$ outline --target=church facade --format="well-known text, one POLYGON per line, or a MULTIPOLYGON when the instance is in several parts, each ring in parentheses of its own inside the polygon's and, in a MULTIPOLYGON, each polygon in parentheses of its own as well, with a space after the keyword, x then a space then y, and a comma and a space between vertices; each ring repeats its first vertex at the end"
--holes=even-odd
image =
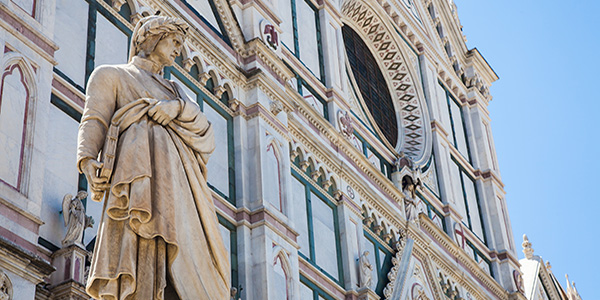
POLYGON ((187 20, 191 28, 182 54, 173 66, 165 69, 164 76, 182 86, 190 98, 196 100, 214 127, 217 147, 208 164, 208 179, 232 269, 232 299, 316 300, 321 299, 525 299, 525 289, 509 218, 490 125, 488 104, 492 99, 488 88, 498 77, 477 49, 467 49, 453 0, 167 0, 0 0, 0 37, 2 74, 0 105, 0 299, 90 299, 85 293, 86 272, 102 212, 102 203, 82 199, 89 222, 80 243, 63 245, 68 226, 64 203, 89 187, 76 168, 77 133, 85 99, 85 85, 94 68, 103 64, 127 64, 130 36, 138 19, 158 13, 187 20))

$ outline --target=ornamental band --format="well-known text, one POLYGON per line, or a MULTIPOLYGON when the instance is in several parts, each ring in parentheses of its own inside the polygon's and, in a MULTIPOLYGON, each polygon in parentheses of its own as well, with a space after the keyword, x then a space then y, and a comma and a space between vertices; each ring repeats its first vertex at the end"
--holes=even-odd
POLYGON ((96 68, 88 80, 85 106, 78 135, 78 168, 87 178, 95 201, 105 201, 101 223, 99 227, 86 290, 94 299, 185 299, 229 300, 230 267, 226 250, 219 232, 214 205, 207 183, 207 161, 215 146, 212 127, 198 105, 186 97, 181 87, 162 77, 163 67, 172 64, 180 53, 188 26, 179 19, 158 16, 143 18, 135 27, 131 41, 129 63, 124 65, 107 65, 96 68))

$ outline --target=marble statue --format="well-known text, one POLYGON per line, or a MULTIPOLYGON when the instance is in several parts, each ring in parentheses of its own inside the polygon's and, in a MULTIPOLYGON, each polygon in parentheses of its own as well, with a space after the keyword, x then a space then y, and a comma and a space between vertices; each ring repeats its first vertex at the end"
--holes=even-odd
POLYGON ((405 212, 407 221, 412 221, 416 220, 418 216, 417 205, 417 200, 416 189, 421 183, 418 178, 416 183, 410 176, 405 176, 402 180, 402 190, 404 194, 404 198, 405 212))
POLYGON ((359 259, 360 277, 359 287, 362 288, 370 288, 372 284, 372 273, 373 267, 369 260, 368 255, 369 255, 369 251, 364 251, 362 255, 361 255, 359 259))
POLYGON ((172 65, 181 52, 188 26, 183 20, 161 16, 148 16, 139 21, 132 34, 128 64, 98 66, 90 76, 86 91, 86 100, 78 135, 77 166, 87 177, 94 200, 106 201, 95 245, 86 290, 94 299, 196 299, 221 300, 230 298, 230 266, 227 252, 220 234, 211 192, 207 184, 207 161, 215 146, 213 128, 197 103, 189 99, 182 88, 174 82, 163 78, 163 67, 172 65))
POLYGON ((75 244, 81 245, 84 230, 89 227, 93 227, 94 221, 92 217, 86 216, 83 201, 88 195, 86 191, 79 191, 75 197, 70 194, 65 195, 62 202, 62 209, 64 223, 67 228, 67 232, 61 244, 64 246, 75 244))

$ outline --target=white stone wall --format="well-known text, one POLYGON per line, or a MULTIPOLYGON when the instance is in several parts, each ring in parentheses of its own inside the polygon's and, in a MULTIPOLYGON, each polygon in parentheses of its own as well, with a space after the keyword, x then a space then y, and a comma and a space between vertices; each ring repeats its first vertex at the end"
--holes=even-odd
MULTIPOLYGON (((40 236, 58 246, 60 246, 66 230, 63 219, 62 206, 63 197, 67 194, 75 195, 78 191, 78 178, 79 173, 76 166, 77 135, 79 123, 66 114, 54 105, 50 105, 48 115, 51 121, 47 129, 46 165, 44 178, 42 212, 42 218, 45 224, 40 227, 40 236)), ((101 221, 98 217, 95 221, 101 221)))
POLYGON ((128 36, 120 30, 105 17, 101 14, 98 14, 96 22, 96 39, 94 56, 94 63, 95 67, 107 64, 124 64, 128 62, 128 36))
POLYGON ((89 6, 86 1, 74 0, 56 0, 56 10, 54 32, 54 40, 60 48, 55 54, 55 58, 58 63, 57 68, 77 84, 83 87, 85 82, 87 38, 88 32, 88 15, 89 6))

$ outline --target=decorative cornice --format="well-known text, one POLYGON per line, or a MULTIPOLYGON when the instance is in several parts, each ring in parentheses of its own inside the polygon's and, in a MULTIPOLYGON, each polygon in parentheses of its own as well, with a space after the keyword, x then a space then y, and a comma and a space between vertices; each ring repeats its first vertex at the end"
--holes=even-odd
MULTIPOLYGON (((473 278, 475 278, 500 299, 508 299, 508 292, 476 263, 471 256, 464 251, 446 234, 437 227, 429 218, 424 215, 419 215, 421 227, 430 236, 454 257, 470 272, 473 278)), ((433 251, 429 251, 431 259, 444 268, 447 273, 452 274, 459 273, 455 265, 450 265, 443 254, 433 251)), ((464 276, 458 278, 454 278, 464 286, 469 285, 474 293, 478 293, 474 287, 479 285, 473 283, 464 276)), ((435 248, 429 247, 430 250, 435 248)))
POLYGON ((330 148, 315 145, 313 140, 307 137, 304 129, 305 125, 294 114, 290 114, 289 123, 290 133, 293 139, 297 140, 330 169, 337 174, 358 192, 362 198, 381 213, 392 224, 397 228, 401 228, 401 221, 398 215, 394 210, 399 209, 398 204, 402 198, 400 191, 382 173, 366 160, 363 154, 358 152, 349 142, 342 138, 340 134, 329 124, 326 125, 315 122, 319 117, 311 106, 300 102, 297 111, 303 116, 326 137, 331 144, 328 146, 336 145, 339 154, 343 154, 354 166, 362 172, 362 176, 365 176, 368 180, 361 179, 358 174, 344 167, 343 161, 337 158, 338 154, 333 153, 329 154, 324 149, 330 148), (371 196, 375 194, 369 186, 368 188, 368 183, 370 183, 394 201, 395 209, 385 208, 371 196), (336 157, 334 161, 329 157, 336 157))
POLYGON ((2 27, 23 42, 28 45, 37 53, 52 64, 57 66, 57 63, 54 59, 54 53, 59 47, 50 39, 44 35, 40 30, 35 28, 13 12, 4 4, 0 2, 0 26, 2 27))
POLYGON ((39 283, 46 279, 55 269, 49 262, 38 255, 24 248, 23 248, 2 236, 0 236, 0 261, 0 266, 4 269, 6 269, 35 283, 39 283))
POLYGON ((310 279, 312 279, 311 282, 316 285, 322 290, 334 295, 344 297, 347 292, 337 283, 327 276, 324 275, 321 270, 319 270, 309 262, 305 259, 299 256, 298 258, 299 264, 299 270, 300 274, 310 279))
POLYGON ((255 38, 247 43, 245 48, 243 52, 241 52, 242 56, 247 59, 253 56, 257 56, 266 67, 274 73, 278 78, 280 83, 283 84, 287 83, 292 77, 294 75, 292 71, 288 69, 282 60, 265 44, 263 40, 259 38, 255 38))
POLYGON ((53 90, 52 92, 75 109, 80 113, 82 113, 84 107, 85 101, 85 94, 80 91, 76 89, 70 84, 66 82, 63 78, 53 73, 52 86, 53 90))
POLYGON ((131 22, 130 20, 126 20, 124 17, 119 14, 120 6, 118 11, 117 9, 116 9, 104 1, 96 1, 97 4, 101 6, 108 11, 112 12, 112 16, 119 20, 119 21, 129 29, 133 31, 135 26, 131 22))

